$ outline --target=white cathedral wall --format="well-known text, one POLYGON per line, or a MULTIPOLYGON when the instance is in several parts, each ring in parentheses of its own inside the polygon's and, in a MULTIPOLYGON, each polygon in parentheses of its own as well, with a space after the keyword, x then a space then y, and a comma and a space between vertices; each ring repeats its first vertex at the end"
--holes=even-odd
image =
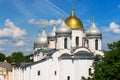
POLYGON ((72 60, 67 59, 65 60, 61 60, 60 63, 60 71, 59 75, 60 73, 59 80, 67 80, 68 76, 70 76, 70 80, 81 80, 81 78, 82 76, 87 77, 89 77, 89 68, 91 68, 93 60, 86 60, 88 59, 84 60, 76 60, 72 61, 72 60))
POLYGON ((31 67, 31 73, 32 75, 31 80, 49 80, 47 79, 48 77, 48 73, 47 75, 48 71, 47 62, 49 61, 46 61, 39 63, 32 66, 31 67), (40 71, 40 75, 38 75, 38 71, 40 71))
MULTIPOLYGON (((97 38, 92 38, 88 39, 89 41, 89 49, 93 51, 94 53, 95 49, 95 41, 97 38)), ((102 43, 101 39, 98 38, 98 45, 98 50, 102 50, 102 43)))
POLYGON ((102 50, 102 43, 101 39, 98 39, 98 50, 102 50))
POLYGON ((20 71, 16 71, 15 75, 16 74, 15 78, 16 77, 14 80, 67 80, 67 77, 70 76, 70 80, 80 80, 81 78, 81 76, 87 77, 89 76, 88 74, 88 70, 90 67, 91 65, 92 67, 92 60, 87 60, 89 59, 83 60, 85 59, 81 60, 82 59, 72 61, 71 59, 69 60, 70 59, 66 60, 62 60, 58 59, 63 53, 69 53, 70 55, 70 50, 62 50, 55 52, 52 56, 52 58, 48 59, 45 61, 37 63, 24 69, 24 72, 20 69, 21 74, 18 76, 18 73, 20 71), (38 71, 40 71, 40 75, 38 75, 38 71), (19 78, 19 76, 21 76, 21 79, 17 79, 19 78), (55 76, 55 72, 56 70, 56 74, 55 76), (24 78, 22 78, 23 75, 24 78))
POLYGON ((95 51, 95 38, 91 39, 87 39, 89 40, 89 45, 88 45, 90 50, 95 51))
POLYGON ((72 61, 70 60, 61 60, 59 66, 60 64, 60 71, 59 75, 60 73, 59 80, 67 80, 67 77, 70 76, 70 80, 74 80, 74 75, 73 71, 74 73, 73 68, 72 61))
POLYGON ((89 77, 89 68, 93 67, 92 66, 93 60, 87 59, 81 59, 83 60, 79 60, 77 64, 78 64, 79 68, 78 70, 79 74, 78 77, 80 78, 77 80, 81 79, 82 76, 87 77, 89 77))
POLYGON ((78 35, 79 39, 79 47, 83 45, 82 44, 83 32, 80 30, 72 30, 72 47, 76 47, 76 38, 78 35))
POLYGON ((63 37, 59 37, 57 38, 56 49, 63 49, 64 38, 63 37))
POLYGON ((53 41, 49 41, 49 43, 48 48, 53 49, 55 48, 55 43, 57 42, 53 41))
POLYGON ((71 49, 71 41, 70 37, 67 37, 67 41, 68 39, 67 44, 67 48, 70 49, 71 49))
POLYGON ((64 49, 64 39, 67 38, 67 49, 71 49, 71 41, 70 37, 59 37, 57 38, 56 49, 64 49))

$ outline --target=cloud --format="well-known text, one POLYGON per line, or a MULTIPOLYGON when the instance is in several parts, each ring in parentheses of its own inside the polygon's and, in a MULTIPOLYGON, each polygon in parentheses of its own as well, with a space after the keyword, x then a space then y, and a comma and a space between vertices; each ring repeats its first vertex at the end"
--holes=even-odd
POLYGON ((7 40, 0 40, 0 45, 3 44, 4 44, 9 41, 7 40))
POLYGON ((25 46, 25 42, 22 40, 18 42, 17 41, 16 46, 18 46, 20 47, 25 46))
POLYGON ((110 31, 116 34, 120 34, 120 25, 116 24, 115 22, 111 22, 109 26, 109 29, 105 29, 104 31, 106 32, 110 32, 110 31))
POLYGON ((0 30, 0 37, 8 37, 17 38, 21 38, 26 35, 26 31, 21 29, 14 24, 13 22, 8 19, 6 19, 5 22, 5 28, 1 29, 0 30))
POLYGON ((32 50, 33 49, 27 48, 26 47, 25 52, 31 52, 32 50))
POLYGON ((48 26, 53 25, 55 21, 56 25, 58 25, 62 23, 62 20, 61 19, 55 20, 48 20, 50 21, 42 19, 38 20, 34 19, 30 19, 28 22, 29 24, 40 25, 44 24, 44 23, 48 26))
POLYGON ((1 48, 0 46, 0 51, 4 51, 5 49, 6 48, 1 48))

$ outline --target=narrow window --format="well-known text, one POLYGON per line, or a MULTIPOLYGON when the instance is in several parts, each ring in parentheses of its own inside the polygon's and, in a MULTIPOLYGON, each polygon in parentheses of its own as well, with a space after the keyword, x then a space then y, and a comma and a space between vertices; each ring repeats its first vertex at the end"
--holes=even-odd
POLYGON ((89 40, 87 40, 87 46, 89 49, 89 40))
POLYGON ((54 75, 57 75, 57 72, 55 70, 54 75))
POLYGON ((76 37, 76 47, 80 46, 79 45, 79 37, 76 37))
POLYGON ((91 75, 91 68, 89 68, 89 75, 91 75))
POLYGON ((38 71, 38 76, 40 76, 40 71, 38 71))
POLYGON ((70 76, 69 77, 68 75, 67 80, 70 80, 70 76))
POLYGON ((95 50, 98 50, 98 39, 96 39, 95 42, 95 50))
POLYGON ((64 41, 64 48, 67 49, 67 38, 65 38, 64 41))
POLYGON ((48 44, 50 44, 50 41, 48 41, 48 44))

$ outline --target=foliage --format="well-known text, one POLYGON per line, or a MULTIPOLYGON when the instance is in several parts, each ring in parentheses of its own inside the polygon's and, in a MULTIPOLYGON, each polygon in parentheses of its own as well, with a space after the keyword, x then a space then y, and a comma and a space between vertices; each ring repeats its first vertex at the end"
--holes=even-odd
POLYGON ((116 42, 113 43, 109 44, 108 45, 109 51, 106 51, 104 56, 101 61, 100 61, 99 57, 96 57, 94 63, 93 64, 94 70, 95 70, 93 75, 92 76, 92 80, 120 80, 120 41, 116 42))
POLYGON ((4 61, 6 56, 2 53, 0 53, 0 61, 3 62, 4 61))
POLYGON ((12 57, 11 56, 7 56, 6 58, 7 62, 12 63, 13 61, 12 57))
POLYGON ((33 56, 33 54, 29 54, 29 55, 24 56, 24 60, 27 61, 29 61, 31 56, 33 56))
POLYGON ((24 56, 22 52, 14 52, 14 54, 13 52, 11 56, 13 60, 14 61, 17 63, 21 63, 20 62, 24 61, 24 56))

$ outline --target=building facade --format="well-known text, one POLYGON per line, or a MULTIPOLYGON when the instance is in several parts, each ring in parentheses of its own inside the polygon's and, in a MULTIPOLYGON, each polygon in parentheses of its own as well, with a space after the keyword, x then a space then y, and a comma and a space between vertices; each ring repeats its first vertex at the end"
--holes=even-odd
POLYGON ((0 62, 0 80, 12 80, 12 68, 11 64, 5 61, 6 62, 0 62))
POLYGON ((93 72, 92 65, 92 64, 96 55, 103 56, 102 47, 102 34, 100 30, 96 27, 94 19, 93 20, 90 28, 86 31, 84 31, 84 27, 81 21, 78 17, 75 16, 74 9, 73 9, 71 14, 67 19, 63 20, 60 26, 56 30, 56 26, 55 23, 53 29, 48 35, 46 34, 44 26, 42 33, 39 33, 34 43, 34 51, 33 62, 25 63, 21 63, 19 66, 13 67, 13 80, 81 80, 83 76, 84 77, 89 77, 91 72, 92 70, 93 72))

